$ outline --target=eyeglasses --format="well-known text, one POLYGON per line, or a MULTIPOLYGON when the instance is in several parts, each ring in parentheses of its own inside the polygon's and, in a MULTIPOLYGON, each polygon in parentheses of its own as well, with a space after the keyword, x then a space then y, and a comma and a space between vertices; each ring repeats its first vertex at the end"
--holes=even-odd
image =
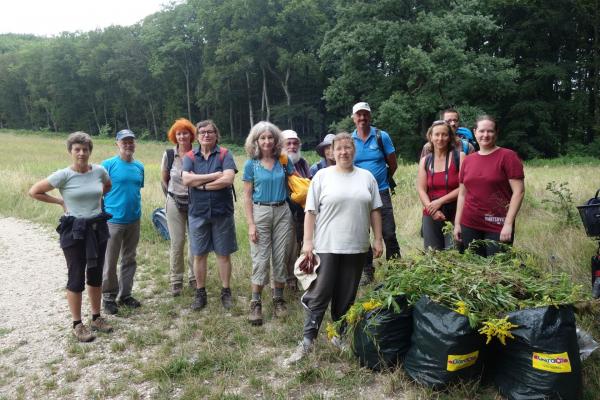
POLYGON ((198 135, 201 136, 207 136, 215 134, 217 132, 214 130, 208 130, 204 131, 198 131, 198 135))
POLYGON ((460 121, 457 119, 446 119, 445 122, 449 124, 452 123, 457 123, 460 121))

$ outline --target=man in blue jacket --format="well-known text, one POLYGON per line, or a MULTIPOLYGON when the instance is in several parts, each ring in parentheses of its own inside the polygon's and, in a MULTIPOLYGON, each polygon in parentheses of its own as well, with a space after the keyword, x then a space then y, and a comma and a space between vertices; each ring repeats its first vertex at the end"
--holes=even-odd
POLYGON ((126 129, 118 132, 116 136, 117 155, 102 162, 102 166, 107 170, 113 184, 111 189, 104 197, 105 211, 113 215, 108 222, 110 237, 107 246, 103 276, 102 290, 103 296, 103 306, 106 313, 111 314, 116 314, 120 305, 136 309, 141 304, 132 295, 133 281, 137 266, 136 259, 136 251, 140 236, 141 200, 141 189, 144 185, 144 165, 133 158, 136 145, 134 133, 130 130, 126 129), (117 263, 121 257, 119 270, 117 272, 117 263))

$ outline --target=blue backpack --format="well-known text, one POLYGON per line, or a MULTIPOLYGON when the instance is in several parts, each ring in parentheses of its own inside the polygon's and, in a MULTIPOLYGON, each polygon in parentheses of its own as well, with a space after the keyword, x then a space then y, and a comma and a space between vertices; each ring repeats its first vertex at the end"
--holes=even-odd
POLYGON ((463 127, 459 127, 456 132, 457 137, 461 139, 464 154, 468 154, 469 146, 468 147, 469 144, 473 145, 474 149, 477 150, 478 149, 478 145, 475 139, 473 134, 470 129, 463 127))
POLYGON ((167 222, 166 213, 164 208, 158 208, 153 211, 152 216, 152 221, 155 228, 164 240, 170 240, 170 236, 167 222))

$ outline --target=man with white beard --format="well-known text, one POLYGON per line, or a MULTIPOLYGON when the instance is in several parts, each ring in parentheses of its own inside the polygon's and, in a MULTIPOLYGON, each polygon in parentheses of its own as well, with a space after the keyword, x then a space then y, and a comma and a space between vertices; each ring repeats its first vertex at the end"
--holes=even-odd
MULTIPOLYGON (((287 284, 288 288, 293 290, 297 289, 297 281, 294 275, 294 264, 302 247, 304 216, 304 211, 302 207, 295 203, 288 201, 294 222, 293 227, 291 227, 291 236, 287 253, 287 267, 288 275, 287 284)), ((283 138, 283 151, 287 156, 290 162, 294 164, 295 169, 299 175, 305 178, 311 178, 309 163, 301 156, 301 142, 296 132, 292 130, 285 130, 282 132, 283 138)))

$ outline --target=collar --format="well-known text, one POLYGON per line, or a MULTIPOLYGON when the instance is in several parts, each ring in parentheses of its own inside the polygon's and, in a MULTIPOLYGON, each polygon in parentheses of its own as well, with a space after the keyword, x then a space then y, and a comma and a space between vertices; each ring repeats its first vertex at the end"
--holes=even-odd
MULTIPOLYGON (((210 154, 211 156, 214 154, 219 152, 220 151, 220 147, 217 143, 213 149, 212 149, 210 154)), ((202 157, 201 148, 200 146, 194 150, 194 155, 202 157)))
MULTIPOLYGON (((370 138, 375 136, 376 129, 374 126, 370 126, 370 130, 369 134, 366 139, 365 142, 369 140, 370 138)), ((358 134, 357 129, 355 129, 352 134, 352 137, 357 139, 361 139, 362 141, 362 138, 358 136, 358 134)))

